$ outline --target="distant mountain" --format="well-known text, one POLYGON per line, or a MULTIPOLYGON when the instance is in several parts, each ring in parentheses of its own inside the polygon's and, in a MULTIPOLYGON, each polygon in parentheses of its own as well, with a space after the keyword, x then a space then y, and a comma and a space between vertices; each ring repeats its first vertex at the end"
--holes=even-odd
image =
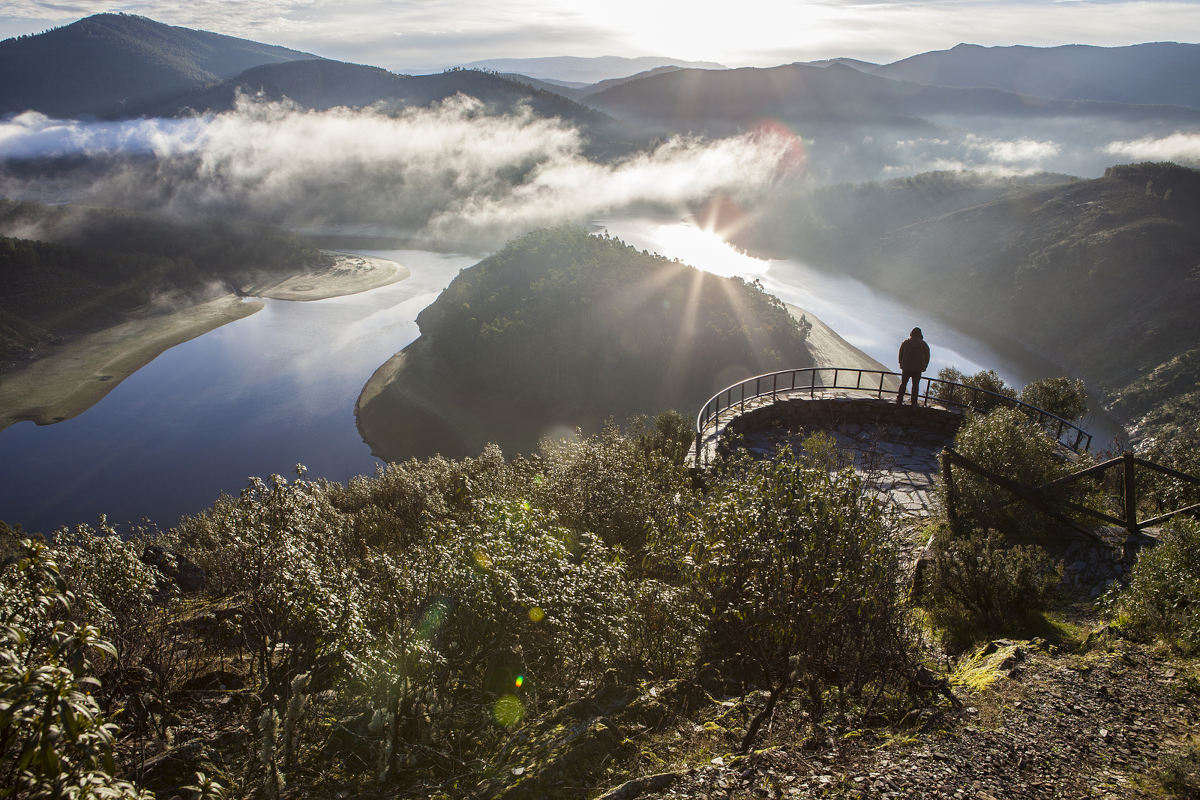
POLYGON ((463 66, 468 68, 492 70, 504 73, 515 73, 543 80, 549 79, 586 84, 591 84, 604 80, 624 77, 665 66, 686 68, 720 70, 726 67, 716 62, 699 62, 661 57, 645 57, 631 58, 608 56, 589 58, 564 56, 562 57, 493 59, 472 62, 463 66))
POLYGON ((949 50, 924 53, 891 64, 871 68, 874 74, 926 84, 953 87, 985 87, 1062 100, 1091 100, 1137 104, 1168 104, 1200 108, 1200 44, 1162 42, 1110 48, 1082 45, 1041 48, 1024 46, 994 47, 960 44, 949 50))
POLYGON ((603 113, 579 104, 559 94, 492 73, 461 69, 437 74, 416 76, 396 75, 380 68, 326 60, 309 60, 259 66, 248 70, 230 80, 182 94, 165 102, 143 106, 136 112, 149 116, 175 116, 193 112, 218 112, 232 109, 239 93, 275 101, 287 98, 306 108, 325 109, 337 106, 360 107, 381 103, 392 108, 430 105, 460 93, 477 98, 496 112, 507 112, 526 104, 541 116, 561 118, 596 134, 610 128, 614 121, 603 113))
POLYGON ((879 69, 881 65, 872 62, 868 62, 857 59, 841 57, 806 62, 802 62, 812 66, 826 67, 835 64, 839 64, 851 67, 863 72, 874 73, 879 69))
POLYGON ((285 48, 213 33, 165 25, 143 17, 119 14, 99 14, 41 34, 0 41, 0 115, 35 110, 54 117, 100 116, 105 117, 123 116, 128 108, 142 106, 237 75, 251 67, 317 57, 285 48))
POLYGON ((540 79, 516 73, 494 73, 501 77, 542 90, 558 94, 571 99, 578 99, 592 85, 579 83, 540 79))
POLYGON ((682 67, 670 65, 655 68, 624 77, 603 80, 577 90, 576 96, 581 98, 604 91, 611 88, 656 75, 679 71, 682 67))
POLYGON ((840 63, 825 67, 796 64, 769 68, 746 68, 717 71, 679 70, 632 80, 586 96, 586 102, 619 118, 647 123, 670 129, 688 128, 718 133, 754 124, 767 117, 794 123, 912 123, 933 115, 966 115, 1016 118, 1053 115, 1088 115, 1133 118, 1152 116, 1194 123, 1200 120, 1200 113, 1171 107, 1144 107, 1100 102, 1050 100, 993 89, 967 89, 938 87, 870 75, 840 63))

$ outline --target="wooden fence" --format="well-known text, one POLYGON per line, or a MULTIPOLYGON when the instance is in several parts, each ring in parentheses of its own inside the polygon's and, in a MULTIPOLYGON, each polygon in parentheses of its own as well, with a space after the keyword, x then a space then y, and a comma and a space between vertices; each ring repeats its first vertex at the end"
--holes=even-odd
POLYGON ((1022 499, 1067 522, 1080 531, 1091 533, 1066 516, 1065 511, 1070 510, 1105 523, 1123 527, 1131 533, 1137 533, 1181 514, 1200 514, 1200 502, 1143 520, 1138 519, 1137 469, 1152 470, 1200 487, 1200 478, 1139 458, 1130 452, 1040 486, 1031 486, 997 474, 948 447, 942 454, 942 478, 946 491, 947 511, 951 524, 956 526, 958 494, 955 486, 954 467, 960 467, 976 474, 1022 499), (1113 469, 1122 469, 1121 496, 1124 518, 1088 507, 1058 495, 1058 491, 1088 476, 1099 476, 1113 469))

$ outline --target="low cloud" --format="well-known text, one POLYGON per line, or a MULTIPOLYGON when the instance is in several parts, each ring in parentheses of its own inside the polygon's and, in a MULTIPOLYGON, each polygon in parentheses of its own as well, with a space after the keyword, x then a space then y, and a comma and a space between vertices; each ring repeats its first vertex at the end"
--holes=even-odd
POLYGON ((1026 138, 1015 140, 996 140, 969 134, 965 141, 967 147, 985 154, 989 160, 1010 164, 1019 164, 1036 165, 1058 156, 1062 148, 1057 143, 1050 141, 1042 141, 1026 138))
MULTIPOLYGON (((0 158, 87 156, 109 165, 98 179, 89 166, 87 179, 68 186, 60 199, 106 205, 135 205, 188 215, 231 214, 299 228, 427 235, 438 240, 489 244, 533 226, 580 219, 641 204, 675 207, 700 201, 717 192, 746 197, 774 181, 785 168, 789 142, 766 133, 715 140, 675 137, 653 148, 610 163, 595 162, 585 155, 586 141, 578 130, 557 119, 545 119, 526 109, 503 115, 489 115, 479 101, 460 95, 431 108, 412 108, 395 115, 372 109, 308 111, 287 103, 268 103, 242 97, 234 111, 182 120, 142 120, 102 123, 55 120, 29 113, 0 123, 0 158)), ((12 174, 0 191, 29 197, 45 191, 46 177, 38 173, 23 183, 12 174)))
POLYGON ((1163 137, 1148 137, 1132 140, 1111 142, 1104 148, 1104 152, 1117 157, 1137 161, 1174 161, 1188 163, 1200 163, 1200 132, 1177 132, 1163 137))

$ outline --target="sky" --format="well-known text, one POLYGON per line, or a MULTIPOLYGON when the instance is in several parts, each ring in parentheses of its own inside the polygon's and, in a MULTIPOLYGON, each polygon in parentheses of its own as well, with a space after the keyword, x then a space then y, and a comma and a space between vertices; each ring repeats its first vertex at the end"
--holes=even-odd
POLYGON ((1195 41, 1200 30, 1200 0, 737 0, 605 0, 591 3, 578 0, 216 0, 108 2, 87 0, 5 0, 0 5, 0 38, 41 32, 92 14, 110 11, 143 15, 164 23, 207 30, 295 48, 326 57, 405 71, 433 70, 474 60, 558 56, 654 56, 719 62, 727 66, 764 66, 834 57, 850 57, 881 63, 960 44, 1049 46, 1072 43, 1115 46, 1151 41, 1195 41))

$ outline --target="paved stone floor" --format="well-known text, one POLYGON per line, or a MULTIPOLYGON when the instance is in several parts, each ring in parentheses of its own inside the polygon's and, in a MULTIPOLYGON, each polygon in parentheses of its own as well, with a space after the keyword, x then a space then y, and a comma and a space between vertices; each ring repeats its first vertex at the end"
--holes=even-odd
MULTIPOLYGON (((929 515, 933 498, 933 484, 939 471, 939 452, 950 443, 948 438, 930 432, 893 424, 870 424, 842 423, 827 429, 841 448, 854 455, 856 468, 865 474, 903 515, 919 520, 929 515)), ((768 432, 747 434, 743 444, 752 452, 765 457, 775 452, 785 440, 796 446, 809 434, 791 435, 768 432)))

